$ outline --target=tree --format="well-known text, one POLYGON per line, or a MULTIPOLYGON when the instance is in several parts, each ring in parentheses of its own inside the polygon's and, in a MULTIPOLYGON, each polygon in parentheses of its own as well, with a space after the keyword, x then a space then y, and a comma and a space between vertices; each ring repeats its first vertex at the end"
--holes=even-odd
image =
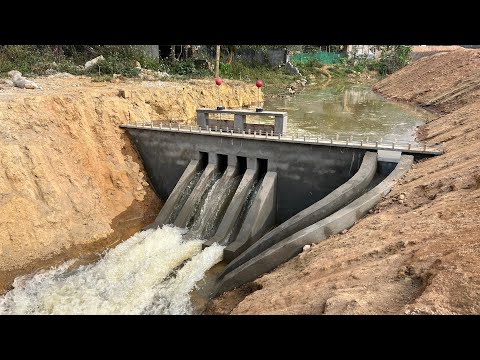
POLYGON ((216 48, 216 55, 215 72, 215 77, 219 77, 219 70, 220 52, 220 45, 217 45, 216 48))

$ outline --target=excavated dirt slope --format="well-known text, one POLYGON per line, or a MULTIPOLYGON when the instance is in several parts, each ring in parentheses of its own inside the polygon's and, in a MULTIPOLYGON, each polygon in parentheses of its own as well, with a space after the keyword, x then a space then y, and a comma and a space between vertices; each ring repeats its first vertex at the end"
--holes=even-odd
MULTIPOLYGON (((0 83, 0 294, 4 291, 17 275, 64 261, 68 258, 79 257, 88 262, 90 256, 129 236, 154 219, 162 204, 150 186, 138 155, 123 130, 117 127, 129 118, 133 121, 168 119, 191 121, 198 106, 213 106, 217 104, 216 90, 212 81, 168 82, 142 82, 94 83, 89 78, 64 75, 34 79, 44 90, 30 90, 14 88, 0 83), (119 90, 123 90, 124 96, 119 96, 119 90)), ((256 102, 256 88, 250 84, 226 80, 222 86, 223 103, 230 108, 256 102)))
POLYGON ((390 98, 426 106, 443 114, 426 125, 419 134, 429 143, 445 143, 445 154, 416 164, 377 207, 374 212, 361 220, 345 234, 332 236, 253 282, 219 297, 210 303, 206 313, 262 314, 480 314, 480 92, 480 50, 463 49, 422 58, 377 84, 374 89, 390 98))

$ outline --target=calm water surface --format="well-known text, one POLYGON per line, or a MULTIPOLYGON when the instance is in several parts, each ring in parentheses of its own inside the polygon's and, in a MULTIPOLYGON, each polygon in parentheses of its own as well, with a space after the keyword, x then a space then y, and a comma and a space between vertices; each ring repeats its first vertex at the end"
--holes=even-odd
POLYGON ((381 139, 395 141, 414 141, 416 127, 435 116, 425 110, 408 105, 392 102, 373 92, 370 86, 362 85, 350 85, 342 84, 335 86, 330 86, 323 88, 308 85, 304 91, 293 97, 267 99, 264 104, 264 110, 288 111, 288 132, 301 135, 306 134, 323 134, 334 137, 338 133, 340 138, 352 135, 356 138, 368 138, 373 141, 381 139))

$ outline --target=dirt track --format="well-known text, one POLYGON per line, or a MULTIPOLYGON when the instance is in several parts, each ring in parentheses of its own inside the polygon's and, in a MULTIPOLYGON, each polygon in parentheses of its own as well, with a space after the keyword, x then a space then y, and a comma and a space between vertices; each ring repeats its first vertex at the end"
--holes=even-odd
MULTIPOLYGON (((82 258, 86 261, 112 244, 125 239, 153 220, 162 204, 151 188, 137 153, 119 125, 130 119, 134 121, 171 119, 181 121, 192 120, 198 106, 215 106, 217 102, 215 86, 212 81, 166 82, 142 82, 94 83, 87 77, 56 76, 34 79, 44 90, 30 90, 14 88, 4 83, 0 85, 0 295, 16 276, 47 266, 58 264, 70 258, 82 258), (124 90, 125 97, 119 95, 119 90, 124 90)), ((250 84, 234 81, 227 81, 222 85, 224 106, 235 107, 255 103, 257 97, 256 88, 250 84)))
POLYGON ((446 154, 416 164, 377 207, 374 213, 362 219, 344 235, 335 235, 320 243, 252 283, 239 289, 224 294, 210 303, 207 313, 229 314, 480 314, 480 80, 480 50, 460 49, 423 58, 378 83, 374 89, 393 99, 419 104, 442 114, 423 128, 419 134, 430 144, 444 143, 446 154))

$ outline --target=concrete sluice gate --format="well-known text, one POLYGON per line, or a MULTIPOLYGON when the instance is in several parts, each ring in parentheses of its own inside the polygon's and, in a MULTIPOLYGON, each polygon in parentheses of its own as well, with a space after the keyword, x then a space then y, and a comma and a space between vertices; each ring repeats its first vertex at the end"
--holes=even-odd
POLYGON ((166 201, 155 221, 144 229, 160 227, 167 224, 190 229, 189 235, 205 239, 203 248, 215 243, 225 246, 223 259, 228 265, 218 279, 212 296, 230 290, 254 279, 300 253, 304 245, 317 242, 352 226, 389 192, 394 183, 409 169, 415 160, 433 155, 419 151, 399 151, 380 156, 378 151, 358 146, 341 146, 330 144, 287 142, 275 137, 271 139, 245 136, 237 137, 219 131, 196 132, 127 125, 123 126, 136 146, 152 184, 158 195, 166 201))

